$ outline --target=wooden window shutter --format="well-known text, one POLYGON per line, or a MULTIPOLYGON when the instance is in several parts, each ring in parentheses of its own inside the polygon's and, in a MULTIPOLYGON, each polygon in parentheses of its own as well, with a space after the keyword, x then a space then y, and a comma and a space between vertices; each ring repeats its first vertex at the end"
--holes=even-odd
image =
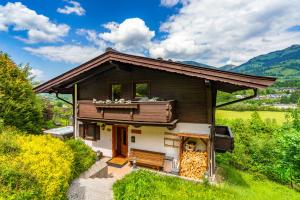
POLYGON ((84 138, 85 138, 84 129, 84 124, 79 124, 79 137, 84 138))
POLYGON ((95 139, 98 140, 100 140, 100 126, 99 125, 95 125, 95 129, 97 129, 95 131, 96 135, 95 139))

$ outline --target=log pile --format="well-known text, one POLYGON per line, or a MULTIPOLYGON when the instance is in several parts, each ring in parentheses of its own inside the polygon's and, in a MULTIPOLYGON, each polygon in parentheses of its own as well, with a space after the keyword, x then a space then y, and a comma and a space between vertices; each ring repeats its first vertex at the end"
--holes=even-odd
POLYGON ((207 162, 207 152, 183 151, 181 158, 180 167, 180 175, 186 177, 196 179, 202 179, 204 175, 204 174, 207 170, 208 163, 207 162))

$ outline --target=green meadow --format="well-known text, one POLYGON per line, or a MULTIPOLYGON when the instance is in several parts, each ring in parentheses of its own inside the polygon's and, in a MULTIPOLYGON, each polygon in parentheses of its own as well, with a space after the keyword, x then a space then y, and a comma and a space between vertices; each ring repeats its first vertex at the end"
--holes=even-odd
POLYGON ((218 169, 218 179, 219 184, 213 185, 189 182, 178 178, 159 175, 153 172, 139 170, 125 176, 123 179, 116 182, 113 187, 114 195, 114 199, 119 200, 130 200, 137 199, 152 200, 156 199, 175 200, 196 200, 200 199, 213 200, 263 200, 267 199, 278 200, 293 200, 300 199, 300 193, 287 187, 271 181, 262 176, 258 176, 238 170, 228 166, 223 166, 218 169))
MULTIPOLYGON (((216 118, 219 119, 229 119, 227 120, 240 119, 247 120, 251 118, 251 115, 256 111, 235 111, 221 110, 217 110, 216 114, 216 118)), ((275 120, 278 124, 282 124, 285 120, 286 113, 287 114, 288 114, 287 112, 269 111, 257 111, 260 117, 264 120, 268 119, 275 120)))

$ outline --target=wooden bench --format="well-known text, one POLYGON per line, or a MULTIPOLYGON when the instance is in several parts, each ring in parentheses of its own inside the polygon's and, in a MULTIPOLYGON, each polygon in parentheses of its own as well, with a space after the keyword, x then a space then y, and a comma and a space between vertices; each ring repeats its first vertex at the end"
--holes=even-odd
POLYGON ((129 156, 129 160, 132 165, 135 159, 138 166, 143 166, 153 168, 160 170, 162 170, 164 165, 164 162, 165 154, 163 153, 149 151, 136 149, 131 148, 129 156))

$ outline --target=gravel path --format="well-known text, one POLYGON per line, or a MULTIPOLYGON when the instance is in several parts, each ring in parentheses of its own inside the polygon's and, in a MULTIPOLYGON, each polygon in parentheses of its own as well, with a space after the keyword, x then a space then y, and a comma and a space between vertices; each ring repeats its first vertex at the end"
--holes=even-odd
POLYGON ((69 189, 68 195, 68 199, 71 200, 112 200, 113 198, 112 186, 116 179, 114 178, 86 178, 88 179, 83 178, 79 178, 72 182, 72 183, 69 189))
POLYGON ((113 194, 112 187, 114 182, 119 179, 123 177, 123 176, 131 171, 131 167, 128 165, 121 167, 123 168, 108 167, 106 163, 110 158, 104 158, 95 163, 90 169, 80 175, 80 177, 74 180, 70 186, 68 192, 68 199, 71 200, 113 200, 113 194))

